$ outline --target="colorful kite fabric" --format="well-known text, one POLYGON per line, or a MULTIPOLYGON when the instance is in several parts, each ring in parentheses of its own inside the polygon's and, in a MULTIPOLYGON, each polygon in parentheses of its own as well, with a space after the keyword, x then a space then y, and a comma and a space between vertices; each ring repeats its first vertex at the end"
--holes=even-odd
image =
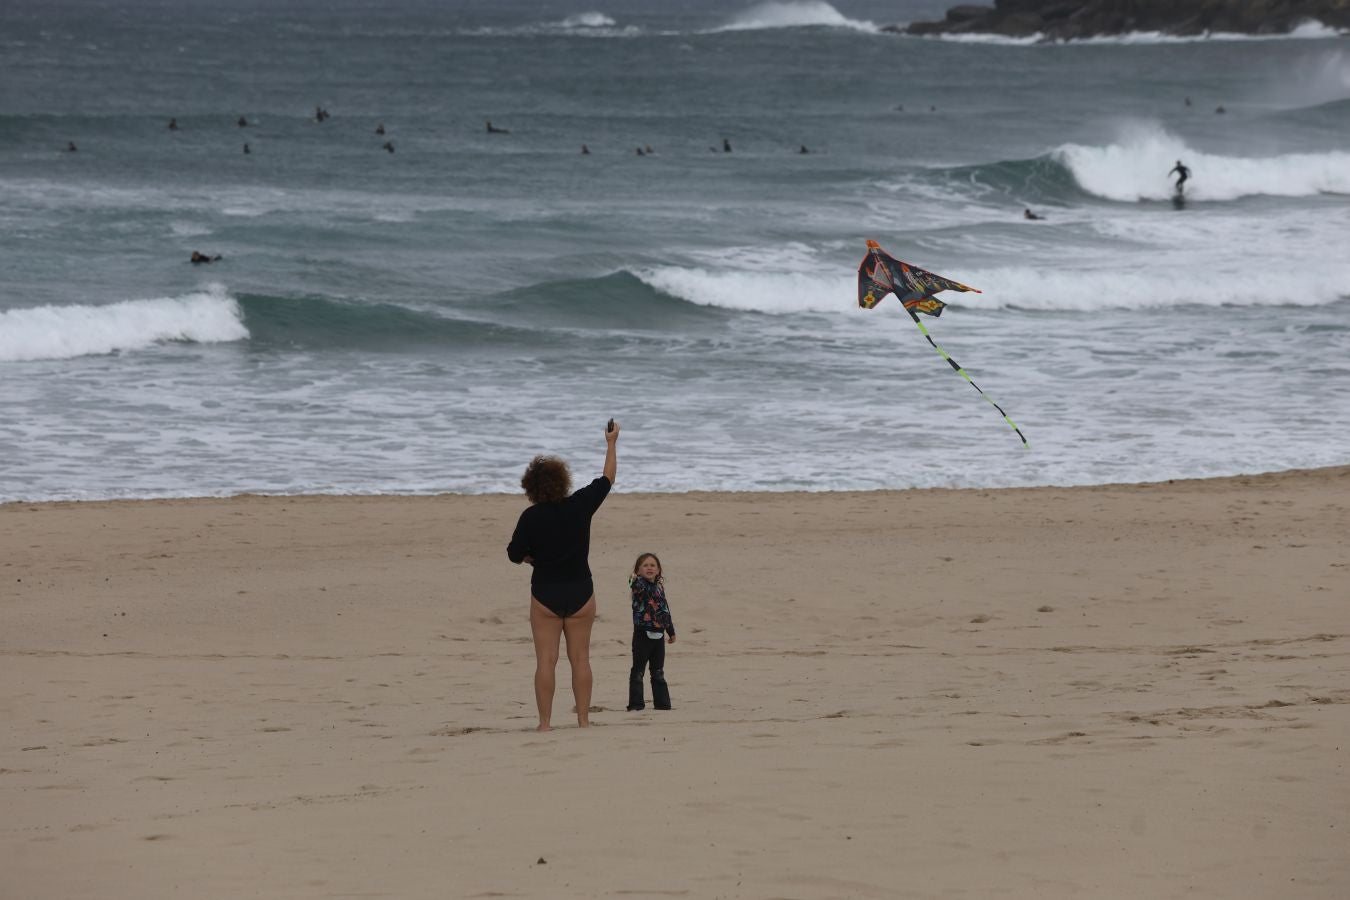
POLYGON ((869 310, 874 307, 888 294, 894 293, 911 316, 921 312, 937 318, 946 304, 931 295, 944 290, 981 293, 978 290, 900 261, 885 253, 875 241, 868 240, 869 251, 859 267, 858 278, 858 305, 869 310))
POLYGON ((1001 415, 1022 441, 1024 447, 1030 447, 1025 437, 1002 408, 980 389, 960 365, 935 342, 918 317, 919 312, 937 318, 947 305, 931 295, 944 290, 981 293, 978 290, 908 264, 889 256, 875 241, 867 240, 868 254, 860 264, 858 272, 858 305, 866 309, 872 309, 889 294, 894 293, 926 339, 960 376, 973 386, 1001 415))

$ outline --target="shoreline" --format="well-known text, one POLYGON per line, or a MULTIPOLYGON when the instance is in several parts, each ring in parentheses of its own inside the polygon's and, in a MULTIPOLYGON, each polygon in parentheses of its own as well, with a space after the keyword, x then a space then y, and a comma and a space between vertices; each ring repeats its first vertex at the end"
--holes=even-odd
POLYGON ((66 900, 139 900, 190 888, 197 896, 388 897, 653 895, 924 898, 962 894, 1016 898, 1259 897, 1323 900, 1350 887, 1342 824, 1350 797, 1341 750, 1350 742, 1350 632, 1346 625, 1350 466, 1144 485, 832 493, 624 495, 620 483, 594 520, 591 559, 599 608, 592 644, 593 728, 570 727, 567 661, 559 663, 554 732, 535 734, 527 572, 508 563, 504 547, 525 499, 515 495, 243 497, 144 501, 68 501, 0 507, 0 748, 0 864, 15 895, 66 900), (632 628, 624 581, 637 553, 659 553, 679 639, 666 656, 674 711, 624 712, 632 628), (634 829, 654 817, 662 839, 659 861, 634 851, 634 829))
MULTIPOLYGON (((615 492, 628 496, 652 498, 671 498, 709 496, 755 497, 800 496, 856 496, 932 492, 1019 492, 1139 488, 1314 474, 1350 472, 1350 462, 1341 465, 1270 470, 1259 472, 1163 479, 1139 482, 1111 482, 1061 485, 1053 484, 989 487, 957 486, 935 486, 859 489, 785 490, 719 490, 629 492, 617 486, 615 492)), ((0 512, 19 506, 65 506, 213 502, 237 500, 292 500, 301 501, 381 499, 510 498, 524 499, 520 493, 502 492, 463 493, 457 492, 409 493, 269 493, 244 491, 232 494, 159 497, 123 497, 86 499, 0 500, 0 512)))

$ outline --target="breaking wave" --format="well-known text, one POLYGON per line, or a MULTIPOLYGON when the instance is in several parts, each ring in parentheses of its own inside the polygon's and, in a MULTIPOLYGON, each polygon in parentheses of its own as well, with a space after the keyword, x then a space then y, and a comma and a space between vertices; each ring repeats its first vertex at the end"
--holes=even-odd
MULTIPOLYGON (((1128 270, 1071 270, 1048 267, 1013 267, 970 270, 961 275, 984 290, 984 295, 963 304, 968 306, 1050 311, 1095 311, 1105 309, 1155 309, 1182 306, 1324 306, 1350 298, 1350 265, 1332 263, 1320 268, 1308 266, 1292 272, 1284 267, 1271 267, 1256 263, 1229 268, 1180 266, 1160 267, 1139 266, 1128 270)), ((954 306, 964 301, 952 298, 954 306)))
POLYGON ((849 19, 824 0, 789 0, 789 2, 768 2, 757 5, 733 17, 731 22, 712 30, 718 32, 810 27, 848 28, 861 31, 877 31, 877 25, 867 21, 849 19))
POLYGON ((586 12, 567 17, 560 23, 560 27, 567 29, 576 28, 613 28, 616 24, 615 20, 600 12, 586 12))
POLYGON ((1133 127, 1120 141, 1102 146, 1062 145, 1050 155, 1068 169, 1079 186, 1089 193, 1112 201, 1164 200, 1171 196, 1172 186, 1166 174, 1179 159, 1192 171, 1186 187, 1187 199, 1206 201, 1227 201, 1254 195, 1297 197, 1325 194, 1350 194, 1350 152, 1297 153, 1270 157, 1243 158, 1204 153, 1191 148, 1182 140, 1158 126, 1133 127))
MULTIPOLYGON (((1150 309, 1183 305, 1206 306, 1317 306, 1340 302, 1350 297, 1350 264, 1329 264, 1321 268, 1305 267, 1296 272, 1253 265, 1228 269, 1184 267, 1170 268, 1141 266, 1124 271, 1119 268, 1098 271, 1043 267, 968 268, 918 260, 911 261, 981 289, 982 294, 944 294, 943 299, 953 306, 974 309, 1004 309, 1076 311, 1086 312, 1107 309, 1150 309)), ((827 274, 712 271, 700 269, 660 268, 637 273, 639 278, 656 289, 691 303, 742 311, 775 314, 831 313, 869 315, 855 306, 856 278, 850 267, 841 266, 827 274)))
POLYGON ((143 349, 165 342, 219 343, 249 339, 238 303, 218 284, 205 290, 174 298, 132 300, 100 305, 41 306, 0 312, 0 362, 63 359, 143 349))

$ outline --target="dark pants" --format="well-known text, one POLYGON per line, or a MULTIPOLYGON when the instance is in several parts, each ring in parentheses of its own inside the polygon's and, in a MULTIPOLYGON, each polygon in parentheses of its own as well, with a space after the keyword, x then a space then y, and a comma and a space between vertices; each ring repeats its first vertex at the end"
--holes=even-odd
POLYGON ((648 637, 645 629, 635 627, 632 646, 633 664, 630 673, 628 710, 640 710, 644 708, 644 695, 642 682, 644 670, 650 665, 653 700, 653 704, 656 709, 669 710, 671 706, 669 691, 664 675, 665 639, 653 639, 648 637))

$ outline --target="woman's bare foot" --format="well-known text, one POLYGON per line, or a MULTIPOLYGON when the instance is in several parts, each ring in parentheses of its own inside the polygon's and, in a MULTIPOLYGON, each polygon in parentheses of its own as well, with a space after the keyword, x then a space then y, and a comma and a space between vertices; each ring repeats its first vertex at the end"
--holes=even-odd
POLYGON ((536 732, 547 732, 552 730, 551 725, 544 723, 542 723, 536 727, 536 732))

